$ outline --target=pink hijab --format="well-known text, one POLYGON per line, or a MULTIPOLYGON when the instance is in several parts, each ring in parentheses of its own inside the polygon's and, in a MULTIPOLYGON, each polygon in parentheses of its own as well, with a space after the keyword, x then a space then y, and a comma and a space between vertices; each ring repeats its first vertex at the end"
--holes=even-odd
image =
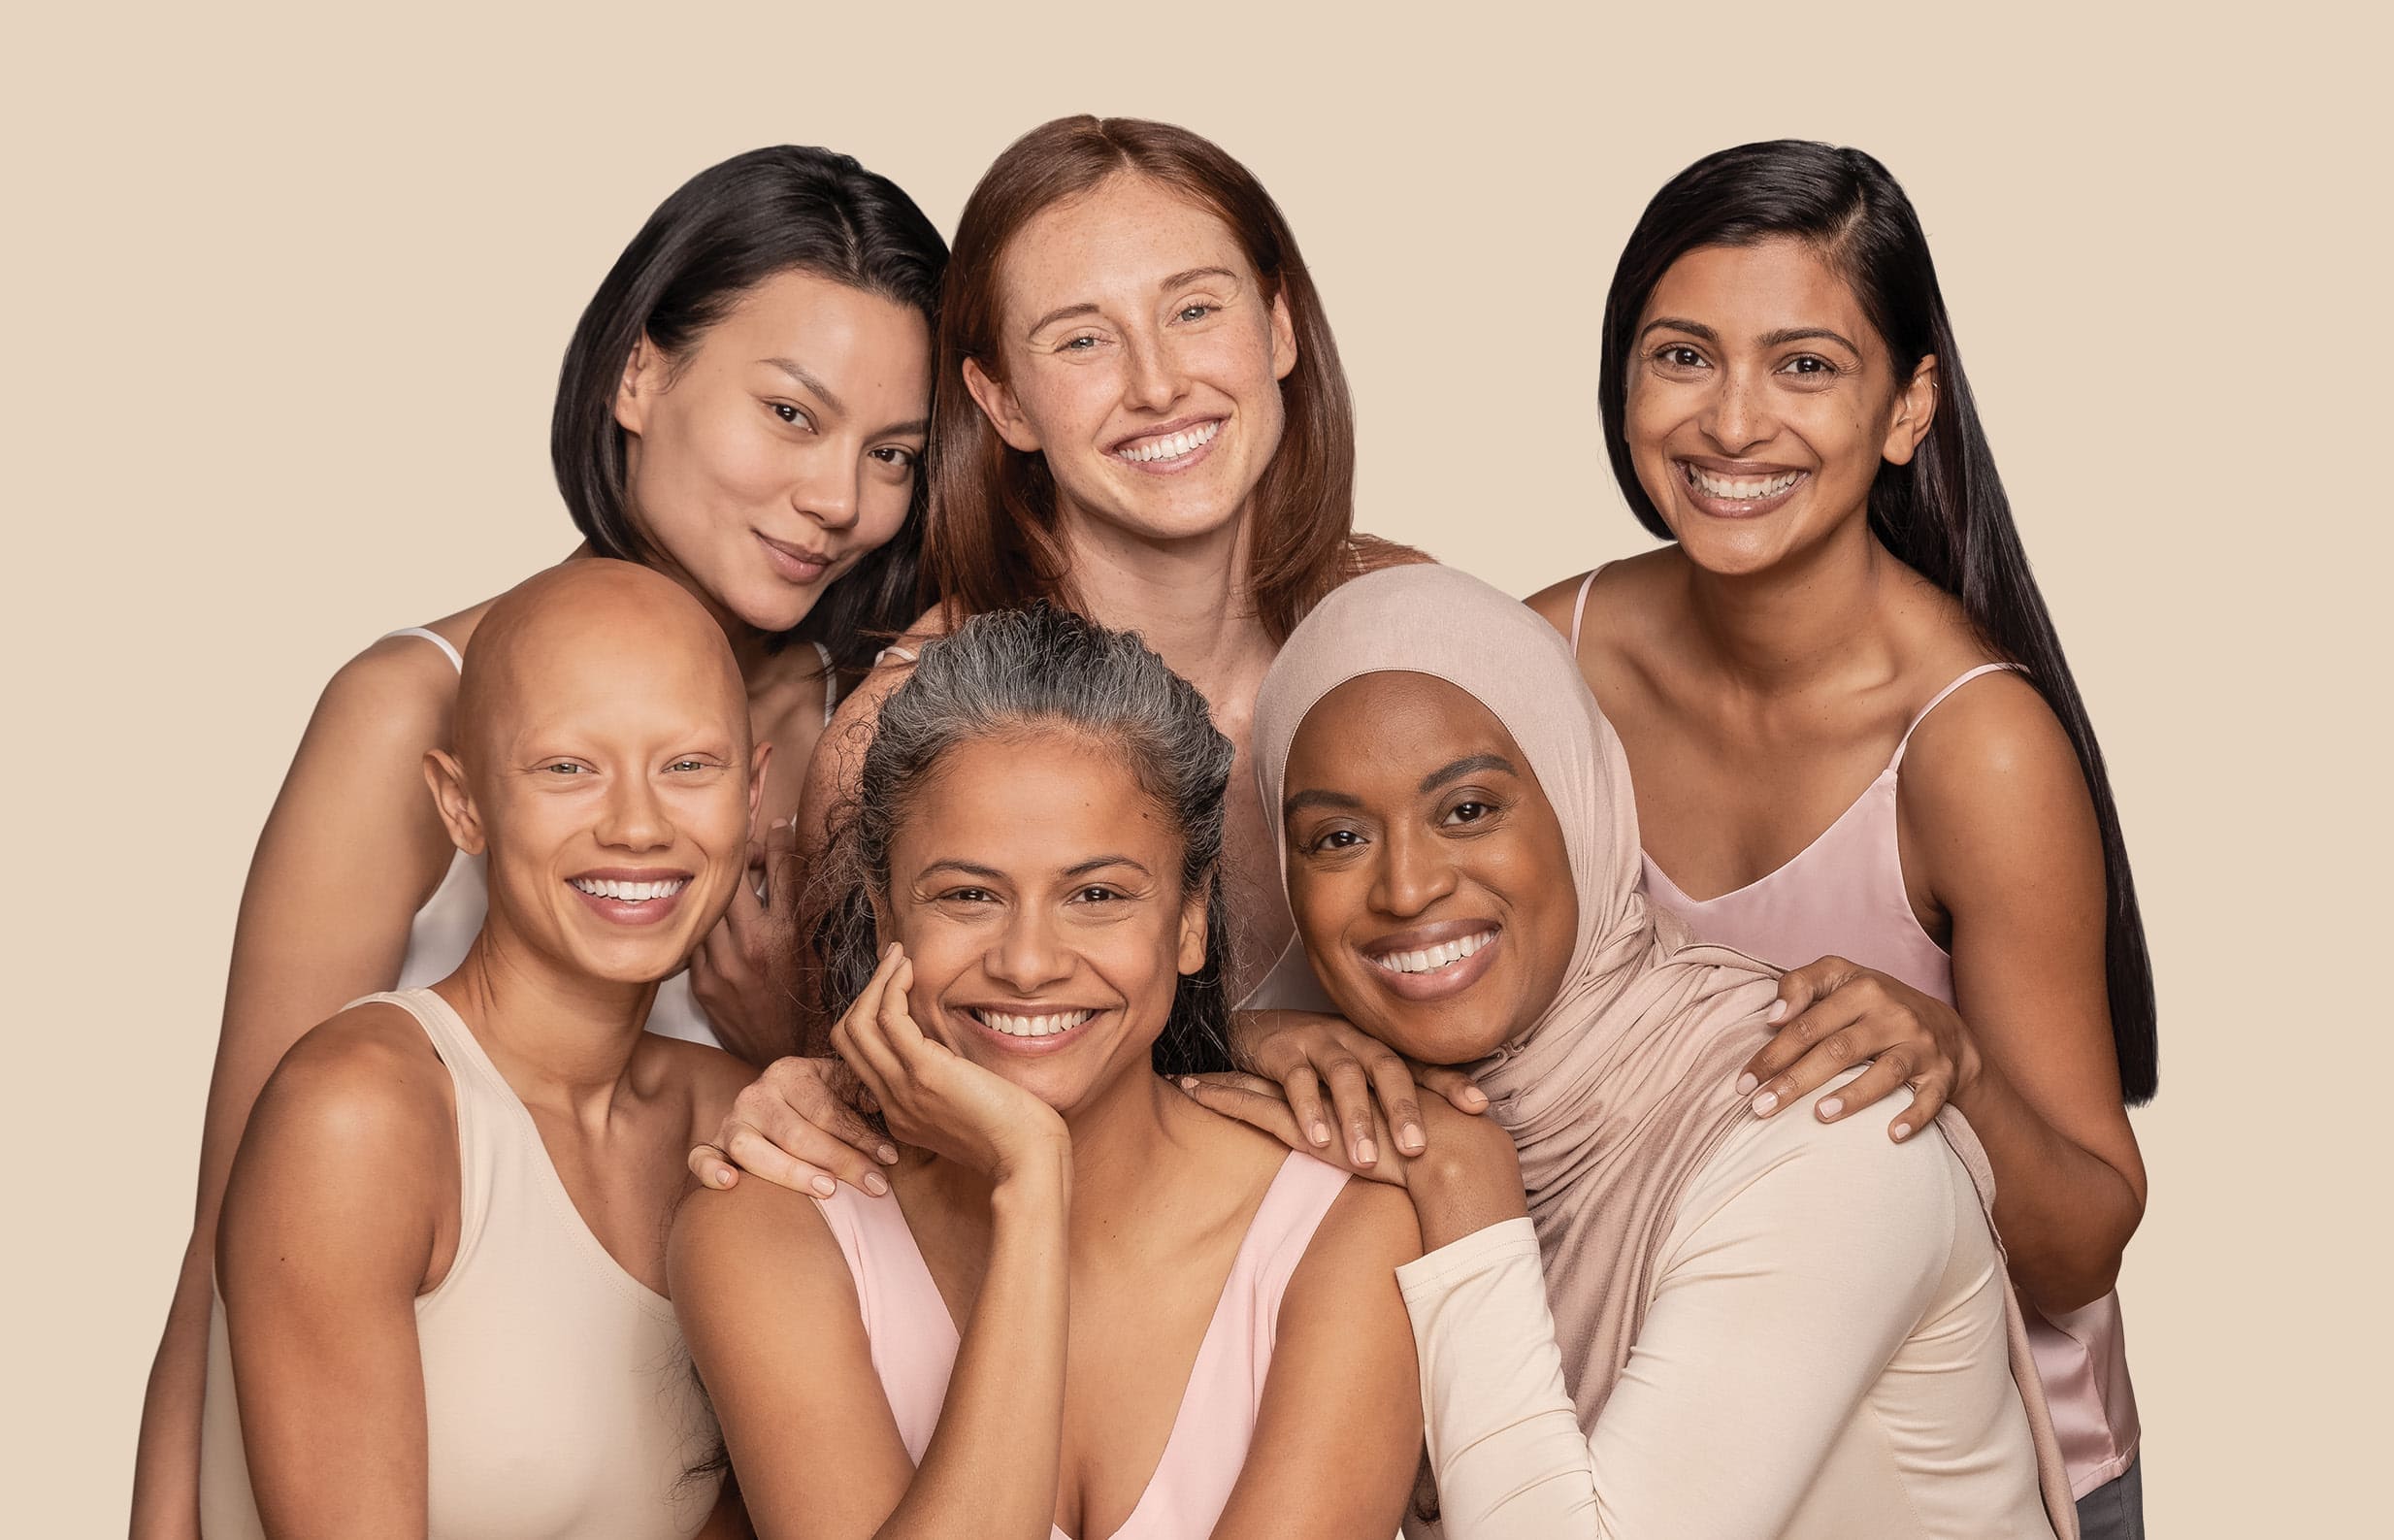
MULTIPOLYGON (((1578 939, 1558 996, 1528 1030, 1469 1069, 1493 1101, 1491 1114, 1513 1134, 1545 1266, 1558 1342, 1582 1431, 1592 1428, 1642 1327, 1661 1248, 1686 1185, 1748 1110, 1732 1087, 1740 1066, 1769 1036, 1760 1015, 1776 997, 1776 970, 1725 947, 1694 944, 1682 922, 1650 906, 1638 883, 1640 839, 1625 756, 1560 636, 1525 606, 1452 567, 1414 564, 1357 578, 1331 593, 1290 637, 1262 686, 1255 713, 1254 745, 1265 807, 1277 818, 1291 744, 1309 710, 1342 682, 1376 672, 1415 672, 1448 681, 1483 704, 1511 734, 1560 822, 1579 913, 1578 939)), ((2016 1300, 2004 1290, 2014 1377, 2023 1390, 2047 1508, 2060 1536, 2076 1535, 2075 1511, 2016 1300)), ((1973 1177, 1984 1206, 1993 1203, 1992 1174, 1968 1125, 1949 1107, 1935 1121, 1973 1177)))

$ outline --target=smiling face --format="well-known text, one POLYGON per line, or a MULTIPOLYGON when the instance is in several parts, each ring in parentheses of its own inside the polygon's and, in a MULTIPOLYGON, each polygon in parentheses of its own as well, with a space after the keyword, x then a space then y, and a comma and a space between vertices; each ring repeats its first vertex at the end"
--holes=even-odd
POLYGON ((1576 940, 1578 908, 1561 830, 1555 812, 1510 734, 1485 706, 1451 682, 1417 673, 1380 672, 1347 681, 1311 708, 1294 740, 1284 774, 1284 833, 1291 904, 1316 976, 1352 1023, 1389 1045, 1425 1062, 1458 1065, 1482 1057, 1533 1026, 1559 991, 1576 940))
POLYGON ((1001 264, 998 357, 964 364, 966 383, 1001 437, 1017 451, 1043 454, 1066 518, 1112 529, 1139 541, 1176 541, 1221 532, 1240 519, 1280 443, 1285 417, 1279 384, 1296 362, 1296 344, 1284 300, 1266 293, 1230 227, 1211 212, 1150 180, 1126 173, 1033 217, 1007 246, 1001 264))
POLYGON ((1150 1050, 1169 1017, 1180 974, 1198 971, 1205 958, 1204 896, 1181 891, 1182 843, 1167 812, 1146 794, 1116 753, 1077 733, 1028 728, 962 743, 942 756, 909 799, 890 844, 890 886, 878 907, 880 939, 902 941, 915 968, 909 1009, 928 1036, 1028 1090, 1067 1117, 1130 1074, 1147 1075, 1150 1050))
POLYGON ((828 585, 897 533, 906 516, 922 455, 930 395, 930 336, 924 317, 909 306, 806 273, 789 270, 758 284, 679 358, 667 358, 643 339, 628 363, 614 410, 626 436, 628 499, 637 527, 719 612, 760 632, 788 631, 807 614, 828 585))
POLYGON ((493 609, 474 638, 459 704, 458 754, 434 753, 428 770, 445 820, 461 848, 486 854, 491 931, 502 948, 519 945, 577 975, 620 983, 650 983, 673 972, 723 910, 745 869, 748 836, 767 753, 751 754, 745 698, 719 627, 669 578, 624 563, 572 562, 514 591, 493 609))
POLYGON ((1733 575, 1758 572, 1839 535, 1860 536, 1870 489, 1882 462, 1908 463, 1928 428, 1935 402, 1934 360, 1898 380, 1886 349, 1847 282, 1807 244, 1782 237, 1747 246, 1698 247, 1672 264, 1648 299, 1629 362, 1624 431, 1641 486, 1689 557, 1707 572, 1733 575))

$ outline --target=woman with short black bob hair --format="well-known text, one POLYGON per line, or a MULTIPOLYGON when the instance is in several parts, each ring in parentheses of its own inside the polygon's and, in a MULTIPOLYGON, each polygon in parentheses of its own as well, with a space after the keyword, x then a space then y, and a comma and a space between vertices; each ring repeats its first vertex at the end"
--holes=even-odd
MULTIPOLYGON (((698 174, 659 206, 608 272, 576 326, 560 377, 551 449, 559 485, 584 543, 571 555, 632 559, 674 578, 722 625, 741 668, 755 742, 771 745, 762 817, 786 825, 842 672, 864 668, 876 632, 897 630, 915 612, 934 330, 946 252, 937 231, 897 185, 831 149, 783 146, 745 152, 698 174)), ((187 1533, 192 1512, 214 1232, 228 1171, 259 1087, 301 1033, 364 995, 429 984, 454 970, 485 914, 481 863, 453 849, 422 779, 426 752, 448 747, 462 658, 488 602, 380 639, 343 667, 325 689, 261 836, 242 903, 203 1140, 195 1225, 146 1403, 133 1524, 141 1536, 187 1533)), ((787 1019, 760 963, 780 894, 759 898, 740 883, 730 916, 658 995, 648 1029, 710 1040, 761 1064, 782 1049, 787 1019)))

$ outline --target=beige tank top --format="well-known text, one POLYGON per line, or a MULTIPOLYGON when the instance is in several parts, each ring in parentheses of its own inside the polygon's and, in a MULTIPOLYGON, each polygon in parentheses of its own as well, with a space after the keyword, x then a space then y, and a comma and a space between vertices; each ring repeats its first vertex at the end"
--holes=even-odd
MULTIPOLYGON (((456 1013, 428 988, 366 997, 405 1008, 420 1022, 453 1079, 461 1172, 461 1223, 455 1259, 438 1288, 414 1300, 427 1408, 429 1540, 682 1540, 702 1527, 716 1499, 717 1479, 684 1477, 716 1447, 716 1429, 702 1401, 670 1302, 625 1272, 581 1221, 529 1114, 456 1013)), ((244 1457, 223 1302, 213 1301, 202 1447, 201 1510, 207 1540, 264 1540, 244 1457)))

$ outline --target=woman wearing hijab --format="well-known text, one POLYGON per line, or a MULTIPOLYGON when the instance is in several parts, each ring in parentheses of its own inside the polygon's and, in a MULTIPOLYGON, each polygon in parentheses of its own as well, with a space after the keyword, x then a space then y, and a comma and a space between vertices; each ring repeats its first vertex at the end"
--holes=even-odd
MULTIPOLYGON (((1281 860, 1305 954, 1327 993, 1357 1026, 1417 1061, 1466 1066, 1493 1100, 1489 1121, 1459 1116, 1427 1098, 1428 1153, 1378 1163, 1414 1196, 1427 1255, 1398 1270, 1419 1347, 1432 1469, 1447 1536, 2075 1536, 2069 1491, 1987 1214, 1992 1186, 1978 1143, 1955 1112, 1938 1114, 1939 1138, 1893 1144, 1865 1124, 1752 1119, 1733 1088, 1735 1068, 1763 1041, 1777 975, 1739 953, 1697 944, 1639 893, 1637 823, 1623 753, 1558 635, 1521 605, 1452 569, 1414 566, 1364 577, 1331 594, 1292 636, 1260 693, 1255 740, 1263 800, 1282 819, 1281 860)), ((1275 1085, 1234 1076, 1197 1093, 1296 1145, 1303 1137, 1275 1085)))

